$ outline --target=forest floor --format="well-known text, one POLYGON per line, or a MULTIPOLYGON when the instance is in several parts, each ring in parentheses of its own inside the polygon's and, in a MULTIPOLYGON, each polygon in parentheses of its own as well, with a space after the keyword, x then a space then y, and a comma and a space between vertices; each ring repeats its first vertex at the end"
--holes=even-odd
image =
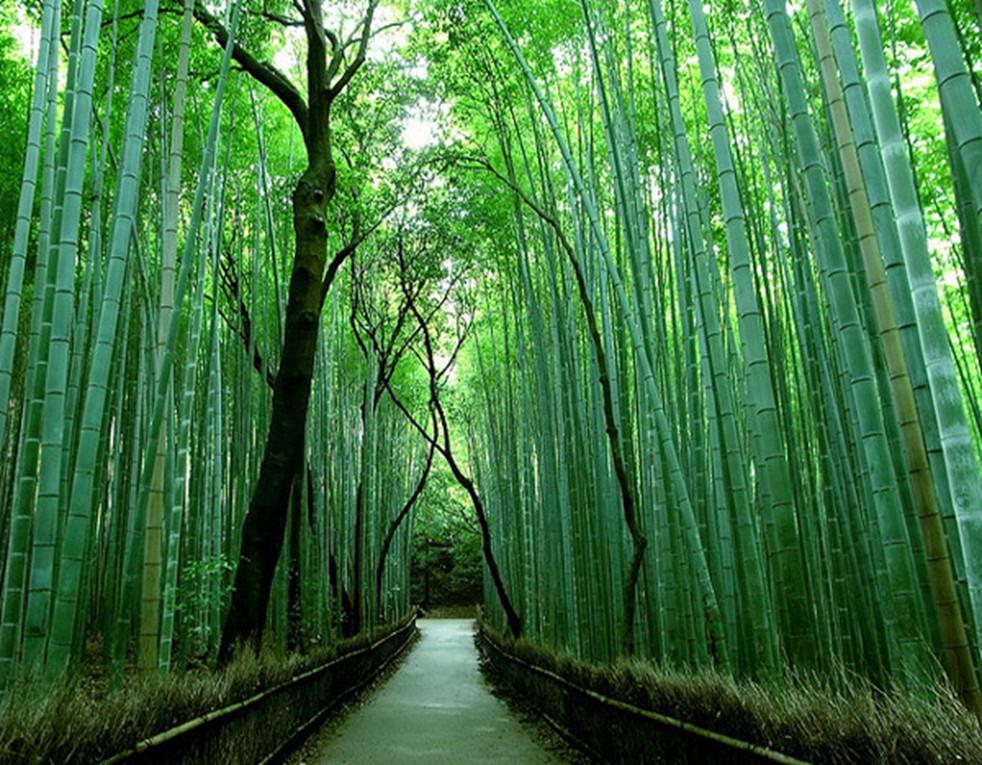
POLYGON ((421 619, 418 623, 422 637, 394 675, 359 708, 346 717, 323 738, 318 753, 303 758, 307 765, 363 765, 385 763, 395 765, 414 763, 488 765, 520 763, 524 765, 557 765, 567 761, 556 741, 521 720, 519 715, 493 694, 479 667, 473 636, 473 619, 421 619))

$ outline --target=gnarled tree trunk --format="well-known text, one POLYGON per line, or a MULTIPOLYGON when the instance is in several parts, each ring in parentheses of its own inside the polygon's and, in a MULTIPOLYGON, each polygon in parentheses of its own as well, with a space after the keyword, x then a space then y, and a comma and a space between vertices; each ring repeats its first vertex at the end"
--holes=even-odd
POLYGON ((326 207, 336 190, 334 166, 330 159, 329 143, 324 141, 325 156, 315 157, 298 183, 293 196, 293 216, 296 245, 285 316, 285 332, 281 359, 273 388, 273 407, 258 480, 244 521, 239 563, 236 570, 232 599, 223 630, 220 658, 228 659, 236 644, 249 639, 258 645, 264 626, 272 581, 283 543, 292 486, 301 464, 322 304, 323 278, 327 255, 326 207))

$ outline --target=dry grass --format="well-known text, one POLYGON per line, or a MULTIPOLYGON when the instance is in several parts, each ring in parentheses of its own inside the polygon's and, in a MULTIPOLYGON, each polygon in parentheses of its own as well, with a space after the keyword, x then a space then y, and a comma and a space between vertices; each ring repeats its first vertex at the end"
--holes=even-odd
POLYGON ((41 694, 37 687, 24 684, 10 688, 0 703, 0 762, 20 765, 97 762, 132 746, 136 742, 208 712, 228 705, 286 681, 335 657, 368 645, 405 624, 405 621, 304 654, 286 654, 270 649, 261 652, 243 651, 223 670, 197 669, 193 671, 127 676, 119 689, 107 694, 104 683, 81 677, 47 688, 41 694))
POLYGON ((492 638, 507 651, 528 662, 557 673, 577 685, 623 701, 816 763, 850 764, 982 763, 982 727, 946 686, 927 688, 916 694, 895 690, 885 693, 858 679, 834 682, 799 675, 770 683, 738 680, 710 669, 691 671, 666 668, 642 661, 621 661, 611 666, 592 665, 524 640, 515 641, 490 629, 492 638))

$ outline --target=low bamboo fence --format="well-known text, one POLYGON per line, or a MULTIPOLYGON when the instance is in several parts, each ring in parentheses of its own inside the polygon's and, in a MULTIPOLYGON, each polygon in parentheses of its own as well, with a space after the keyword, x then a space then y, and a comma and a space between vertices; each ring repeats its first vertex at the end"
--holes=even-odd
POLYGON ((133 747, 102 761, 101 765, 139 763, 143 765, 242 765, 254 763, 269 765, 281 762, 341 703, 369 684, 410 646, 416 635, 415 614, 403 624, 371 644, 336 657, 322 665, 245 699, 205 714, 135 743, 133 747))
POLYGON ((700 765, 759 765, 763 764, 804 765, 808 763, 777 751, 650 710, 641 708, 581 686, 548 669, 538 666, 508 652, 485 629, 478 632, 478 642, 492 675, 517 697, 529 703, 544 720, 570 742, 600 763, 664 763, 700 765))

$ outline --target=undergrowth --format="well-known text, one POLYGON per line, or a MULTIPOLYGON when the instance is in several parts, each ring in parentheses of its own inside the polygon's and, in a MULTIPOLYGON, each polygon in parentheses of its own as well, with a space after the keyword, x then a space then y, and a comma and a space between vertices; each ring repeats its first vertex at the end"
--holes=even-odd
POLYGON ((478 609, 477 605, 461 605, 444 605, 436 606, 426 610, 424 614, 425 618, 444 619, 476 618, 478 609))
POLYGON ((939 765, 982 764, 982 726, 947 686, 938 685, 912 693, 897 689, 885 692, 858 678, 835 682, 805 675, 790 676, 782 681, 760 682, 736 678, 711 669, 688 670, 668 668, 637 660, 621 660, 612 665, 594 665, 523 639, 517 641, 482 623, 482 627, 501 648, 525 661, 558 674, 574 684, 613 698, 815 763, 835 765, 935 763, 939 765))
POLYGON ((107 693, 104 685, 81 676, 52 685, 39 694, 37 686, 22 682, 9 688, 0 702, 0 763, 26 765, 57 763, 94 763, 132 747, 138 741, 281 684, 340 655, 362 648, 405 625, 405 620, 301 655, 266 648, 260 653, 243 649, 224 669, 196 669, 185 672, 157 673, 125 676, 119 688, 107 693))

